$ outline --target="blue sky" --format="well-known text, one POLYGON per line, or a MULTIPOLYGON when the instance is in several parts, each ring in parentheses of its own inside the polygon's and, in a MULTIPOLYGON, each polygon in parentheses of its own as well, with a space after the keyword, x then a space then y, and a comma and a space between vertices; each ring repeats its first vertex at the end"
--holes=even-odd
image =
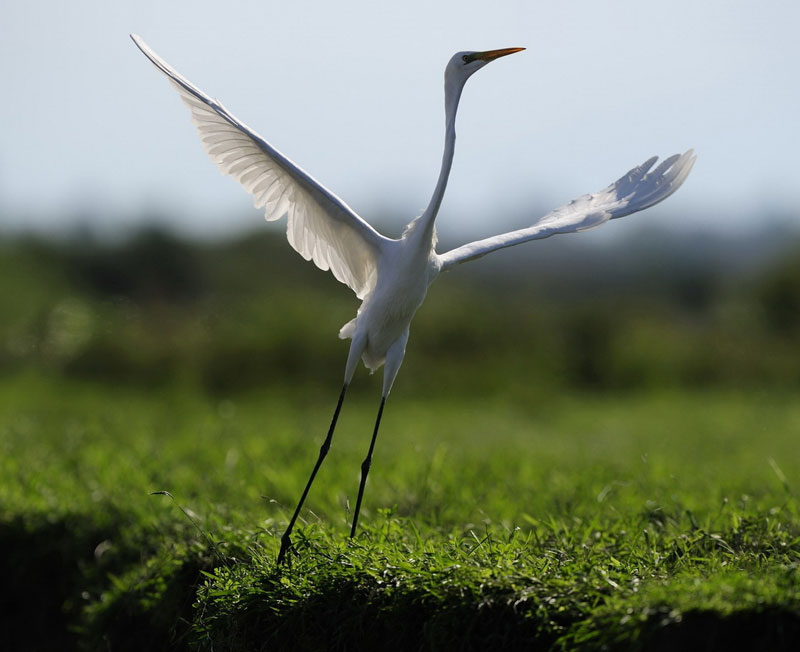
POLYGON ((455 165, 439 223, 440 230, 479 235, 517 226, 582 193, 598 190, 652 154, 668 155, 694 146, 699 159, 686 185, 650 218, 676 228, 743 229, 765 214, 785 212, 797 216, 800 85, 800 3, 676 0, 667 4, 625 0, 606 2, 416 2, 283 3, 234 1, 6 2, 0 23, 0 125, 0 226, 59 229, 85 212, 106 229, 128 224, 144 213, 159 213, 179 227, 208 235, 262 224, 245 191, 218 173, 202 152, 184 107, 168 84, 135 48, 127 33, 138 33, 166 60, 347 201, 369 221, 392 221, 391 234, 425 207, 439 170, 443 134, 442 73, 449 56, 456 50, 524 46, 528 51, 496 62, 469 80, 460 108, 455 165))

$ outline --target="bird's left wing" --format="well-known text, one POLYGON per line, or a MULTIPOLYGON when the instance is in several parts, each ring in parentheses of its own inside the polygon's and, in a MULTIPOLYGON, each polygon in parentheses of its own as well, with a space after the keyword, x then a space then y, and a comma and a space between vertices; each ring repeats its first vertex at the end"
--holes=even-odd
POLYGON ((153 51, 137 35, 130 35, 136 45, 167 77, 191 111, 192 120, 198 130, 204 150, 223 173, 232 176, 253 196, 255 207, 265 209, 266 220, 276 220, 288 213, 287 238, 292 247, 307 260, 312 260, 322 270, 330 270, 339 281, 347 285, 362 299, 374 287, 377 277, 377 260, 384 242, 388 241, 335 195, 211 98, 183 77, 153 51))
POLYGON ((532 240, 546 238, 555 234, 581 231, 596 227, 606 222, 650 207, 664 200, 676 191, 687 177, 695 161, 694 151, 690 150, 681 155, 672 155, 650 172, 658 157, 652 157, 598 193, 584 195, 542 217, 532 226, 470 243, 446 252, 438 257, 442 271, 454 265, 473 260, 493 251, 532 240))

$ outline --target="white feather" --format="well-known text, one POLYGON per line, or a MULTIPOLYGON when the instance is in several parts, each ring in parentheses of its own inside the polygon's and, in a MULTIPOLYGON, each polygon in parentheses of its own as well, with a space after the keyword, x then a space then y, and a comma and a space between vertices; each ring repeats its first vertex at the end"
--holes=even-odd
POLYGON ((666 159, 653 172, 648 172, 657 161, 657 157, 652 157, 600 192, 584 195, 549 213, 529 227, 479 240, 456 248, 438 256, 442 271, 454 265, 476 259, 491 252, 532 240, 546 238, 556 234, 583 231, 600 225, 606 222, 650 207, 664 200, 676 191, 687 177, 695 161, 692 149, 681 155, 674 155, 666 159))
POLYGON ((375 286, 379 255, 388 239, 377 232, 340 199, 274 148, 264 139, 178 73, 157 55, 139 37, 131 36, 137 46, 168 78, 190 110, 204 149, 223 174, 233 176, 253 197, 254 206, 265 209, 265 218, 270 221, 279 219, 288 213, 287 236, 289 243, 307 260, 312 260, 321 270, 330 270, 336 279, 350 287, 360 299, 364 299, 375 286))

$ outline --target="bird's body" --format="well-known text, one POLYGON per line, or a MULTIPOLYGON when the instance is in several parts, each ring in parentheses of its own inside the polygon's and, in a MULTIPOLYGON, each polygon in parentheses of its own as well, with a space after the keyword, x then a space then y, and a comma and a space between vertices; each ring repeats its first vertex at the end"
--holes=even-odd
POLYGON ((430 285, 442 271, 499 249, 560 233, 581 231, 649 207, 667 198, 682 184, 695 161, 691 149, 682 155, 672 155, 653 170, 657 157, 649 159, 600 192, 581 197, 535 221, 531 226, 470 243, 441 254, 436 252, 435 220, 445 191, 454 155, 456 114, 464 85, 471 75, 490 62, 525 48, 511 48, 481 52, 458 52, 450 59, 445 71, 445 141, 440 174, 427 209, 410 223, 398 240, 382 236, 335 195, 206 94, 199 90, 158 57, 139 37, 131 36, 138 47, 168 78, 190 110, 206 152, 224 173, 232 176, 253 195, 255 207, 264 208, 266 220, 275 220, 287 215, 287 240, 300 254, 350 287, 362 302, 355 318, 341 328, 339 336, 351 340, 342 390, 328 433, 313 471, 282 540, 279 564, 291 546, 290 535, 318 469, 329 449, 343 399, 360 359, 372 372, 384 365, 382 397, 368 454, 364 461, 351 535, 355 534, 361 502, 384 406, 404 356, 412 319, 424 300, 430 285))
MULTIPOLYGON (((394 343, 402 341, 404 351, 410 323, 427 295, 428 288, 438 275, 440 264, 431 243, 423 241, 423 234, 412 227, 400 238, 389 243, 381 253, 378 265, 379 272, 375 287, 364 299, 355 318, 341 328, 340 337, 353 340, 352 365, 363 340, 363 350, 361 356, 365 365, 372 371, 377 370, 386 362, 388 368, 393 369, 394 360, 385 360, 394 343)), ((390 374, 385 372, 386 380, 391 384, 390 374)), ((400 359, 396 363, 399 369, 400 359)))

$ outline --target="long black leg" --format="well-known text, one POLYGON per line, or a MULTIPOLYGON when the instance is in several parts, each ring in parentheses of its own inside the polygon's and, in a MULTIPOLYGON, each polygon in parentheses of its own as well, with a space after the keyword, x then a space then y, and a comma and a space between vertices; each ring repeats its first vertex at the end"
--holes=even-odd
POLYGON ((361 466, 361 477, 360 484, 350 536, 351 538, 355 536, 363 495, 369 470, 371 466, 373 452, 386 399, 385 394, 381 400, 368 453, 361 466))
POLYGON ((286 554, 292 547, 290 536, 294 526, 311 486, 322 463, 330 448, 333 434, 343 402, 348 385, 344 384, 328 431, 327 436, 320 449, 319 456, 289 524, 281 539, 281 547, 277 559, 277 564, 280 565, 283 561, 286 554))

